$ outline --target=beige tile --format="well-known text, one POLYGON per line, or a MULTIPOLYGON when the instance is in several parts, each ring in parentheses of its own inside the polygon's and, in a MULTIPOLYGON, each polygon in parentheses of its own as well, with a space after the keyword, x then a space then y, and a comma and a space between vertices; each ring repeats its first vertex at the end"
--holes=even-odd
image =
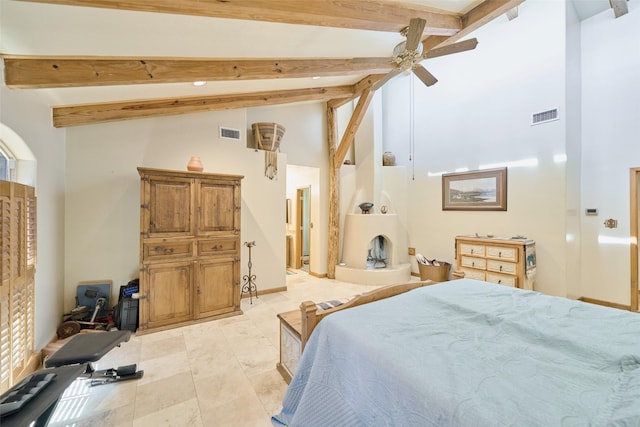
POLYGON ((201 408, 203 424, 207 426, 226 427, 271 427, 270 414, 268 414, 258 398, 254 395, 248 395, 225 403, 217 406, 205 408, 201 408))
POLYGON ((257 395, 266 411, 270 414, 274 415, 280 412, 282 408, 282 400, 287 388, 287 384, 279 373, 274 369, 272 370, 249 377, 249 379, 257 395))
POLYGON ((176 375, 146 384, 138 385, 137 389, 135 413, 135 419, 140 418, 153 413, 189 400, 195 398, 195 390, 192 376, 190 372, 185 372, 176 375))
POLYGON ((261 339, 239 343, 234 347, 232 346, 233 351, 241 365, 247 376, 250 376, 267 371, 273 370, 279 357, 279 351, 276 347, 272 345, 270 341, 263 337, 261 339))
POLYGON ((138 365, 138 369, 144 371, 143 377, 137 381, 139 386, 140 386, 179 374, 186 373, 191 374, 191 369, 189 359, 186 351, 181 351, 167 354, 162 356, 144 360, 138 365))
POLYGON ((251 384, 242 369, 236 369, 218 373, 214 375, 205 377, 199 377, 194 380, 197 395, 201 410, 215 406, 218 406, 239 398, 254 395, 255 397, 255 392, 251 384))
POLYGON ((143 337, 140 356, 140 361, 145 361, 159 357, 164 357, 171 354, 180 353, 186 351, 183 333, 182 332, 174 333, 168 335, 163 332, 159 332, 163 336, 157 337, 152 337, 153 334, 143 337))
POLYGON ((199 427, 204 425, 201 418, 200 411, 197 399, 194 398, 189 400, 167 407, 134 420, 132 425, 135 427, 157 427, 161 426, 166 427, 199 427))
POLYGON ((206 378, 221 375, 229 372, 242 371, 242 366, 231 349, 227 348, 226 349, 208 352, 201 351, 190 355, 190 367, 194 380, 206 378))

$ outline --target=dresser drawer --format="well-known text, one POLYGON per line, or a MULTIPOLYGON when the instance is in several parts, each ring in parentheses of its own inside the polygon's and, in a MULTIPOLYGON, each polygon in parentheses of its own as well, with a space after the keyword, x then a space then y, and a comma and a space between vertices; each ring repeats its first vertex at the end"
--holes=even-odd
POLYGON ((153 259, 180 258, 189 257, 193 256, 193 240, 158 240, 156 241, 145 241, 143 244, 143 256, 145 261, 155 260, 153 259))
POLYGON ((518 261, 518 249, 514 248, 495 246, 486 246, 486 256, 489 258, 494 258, 506 260, 516 262, 518 261))
POLYGON ((198 240, 198 256, 211 256, 229 254, 235 254, 239 252, 239 239, 235 238, 219 238, 215 239, 198 240))
POLYGON ((475 270, 463 268, 462 271, 465 273, 464 278, 472 279, 476 280, 485 281, 485 272, 481 270, 475 270))
POLYGON ((517 276, 510 276, 494 273, 488 272, 486 275, 486 281, 489 282, 503 285, 513 287, 517 287, 517 276))
POLYGON ((478 258, 465 256, 461 256, 461 266, 464 267, 468 267, 472 268, 481 269, 483 270, 486 269, 486 260, 482 258, 478 258))
POLYGON ((511 274, 516 275, 516 270, 517 264, 511 262, 492 260, 487 260, 487 267, 486 269, 491 271, 498 272, 505 274, 511 274))
POLYGON ((464 255, 485 256, 485 246, 483 245, 470 244, 466 243, 461 243, 460 246, 460 252, 463 256, 464 255))

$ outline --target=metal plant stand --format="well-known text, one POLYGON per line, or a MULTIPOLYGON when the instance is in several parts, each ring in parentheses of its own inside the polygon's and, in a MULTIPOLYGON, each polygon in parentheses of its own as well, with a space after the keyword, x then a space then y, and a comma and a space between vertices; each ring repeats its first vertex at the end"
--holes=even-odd
POLYGON ((251 273, 252 263, 251 248, 256 245, 254 240, 250 242, 244 242, 244 245, 248 247, 249 252, 248 269, 248 274, 243 276, 244 283, 241 290, 241 294, 249 293, 250 297, 250 302, 252 305, 252 293, 255 293, 257 299, 258 298, 257 287, 255 283, 256 275, 251 273))

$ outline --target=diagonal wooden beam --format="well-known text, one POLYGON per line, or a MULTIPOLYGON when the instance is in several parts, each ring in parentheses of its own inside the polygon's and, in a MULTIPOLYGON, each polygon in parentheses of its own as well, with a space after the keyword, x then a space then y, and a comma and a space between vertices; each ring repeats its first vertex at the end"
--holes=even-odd
POLYGON ((609 0, 610 5, 614 12, 615 18, 617 18, 624 15, 628 13, 628 9, 627 0, 609 0))
POLYGON ((370 88, 368 88, 361 95, 347 127, 346 128, 340 143, 336 151, 334 165, 341 165, 343 162, 349 149, 354 141, 355 135, 374 95, 374 91, 370 88))
POLYGON ((344 1, 322 0, 222 0, 212 1, 190 0, 23 0, 31 2, 128 10, 250 20, 368 30, 398 32, 408 24, 411 18, 422 17, 427 23, 423 34, 452 35, 462 27, 459 14, 442 11, 425 6, 391 0, 354 0, 344 1))
POLYGON ((338 86, 334 87, 260 92, 252 93, 156 99, 63 106, 53 107, 53 127, 65 127, 125 120, 222 110, 253 107, 316 100, 325 100, 342 97, 352 97, 354 86, 338 86))
POLYGON ((468 12, 462 16, 462 27, 460 31, 455 34, 448 37, 436 36, 432 36, 426 37, 423 41, 423 51, 426 52, 434 48, 439 47, 456 42, 464 38, 474 31, 496 18, 517 7, 526 0, 485 0, 468 12))
POLYGON ((361 80, 354 85, 354 92, 353 96, 346 98, 342 98, 332 99, 327 102, 327 106, 330 108, 338 108, 355 99, 361 96, 364 91, 368 89, 373 88, 373 85, 383 78, 386 74, 378 74, 376 75, 370 75, 361 80))
POLYGON ((386 73, 395 67, 389 60, 371 61, 360 61, 353 59, 312 58, 304 59, 199 59, 177 58, 85 57, 67 57, 2 55, 5 66, 5 84, 12 89, 98 86, 134 84, 190 82, 201 80, 209 81, 320 77, 386 73))

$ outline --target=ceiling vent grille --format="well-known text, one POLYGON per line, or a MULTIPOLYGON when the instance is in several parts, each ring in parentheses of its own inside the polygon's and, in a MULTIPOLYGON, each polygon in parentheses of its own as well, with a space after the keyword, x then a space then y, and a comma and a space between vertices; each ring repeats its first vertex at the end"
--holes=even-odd
POLYGON ((240 140, 240 130, 238 129, 229 128, 225 127, 219 127, 219 136, 221 139, 225 139, 240 140))
POLYGON ((536 125, 549 122, 554 121, 559 119, 558 108, 553 109, 533 114, 532 119, 531 125, 536 125))

